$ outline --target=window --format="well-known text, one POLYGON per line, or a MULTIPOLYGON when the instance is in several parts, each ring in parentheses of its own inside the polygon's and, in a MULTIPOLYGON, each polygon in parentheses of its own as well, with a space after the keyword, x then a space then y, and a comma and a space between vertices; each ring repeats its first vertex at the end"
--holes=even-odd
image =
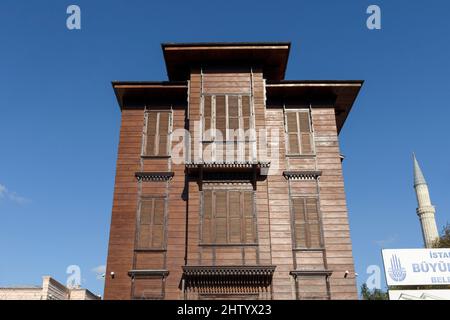
POLYGON ((146 198, 141 200, 139 207, 139 220, 137 234, 137 249, 145 249, 164 248, 165 213, 165 198, 146 198))
POLYGON ((212 189, 203 191, 202 229, 202 242, 205 244, 251 244, 256 243, 256 221, 254 211, 254 195, 253 191, 241 190, 229 190, 212 189))
MULTIPOLYGON (((243 130, 244 132, 253 127, 252 122, 253 114, 251 104, 250 96, 242 95, 203 95, 203 136, 206 141, 233 141, 236 133, 232 130, 243 130)), ((244 137, 238 137, 238 140, 243 140, 244 137)))
POLYGON ((151 111, 147 113, 146 133, 145 138, 145 144, 144 155, 149 156, 168 156, 169 154, 170 131, 171 111, 151 111))
POLYGON ((309 197, 296 197, 291 199, 293 214, 293 218, 295 245, 296 248, 319 248, 322 246, 319 216, 319 207, 317 198, 309 197))
POLYGON ((310 121, 309 110, 303 110, 301 111, 286 111, 285 115, 285 119, 287 139, 287 154, 293 154, 291 155, 302 154, 313 154, 312 139, 312 135, 310 121))
POLYGON ((256 153, 256 136, 254 130, 248 130, 254 128, 254 116, 251 103, 251 97, 247 95, 225 95, 203 95, 203 102, 202 114, 203 126, 203 138, 206 151, 204 155, 205 160, 218 161, 236 161, 253 160, 256 153))

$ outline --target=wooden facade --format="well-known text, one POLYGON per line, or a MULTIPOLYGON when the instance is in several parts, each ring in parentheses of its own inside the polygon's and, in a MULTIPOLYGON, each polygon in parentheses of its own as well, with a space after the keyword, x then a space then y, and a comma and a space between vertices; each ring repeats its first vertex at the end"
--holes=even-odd
POLYGON ((169 80, 164 82, 114 82, 113 86, 121 109, 122 115, 105 285, 104 299, 356 299, 357 294, 338 137, 340 131, 362 85, 362 81, 285 81, 284 76, 290 47, 290 43, 203 43, 199 44, 164 44, 163 49, 169 80), (253 129, 247 136, 231 136, 225 132, 232 129, 253 129), (174 160, 180 145, 185 147, 182 162, 174 160), (220 129, 225 134, 209 133, 208 129, 220 129), (228 158, 227 150, 233 150, 234 158, 228 158), (181 136, 176 134, 183 128, 185 133, 181 136))

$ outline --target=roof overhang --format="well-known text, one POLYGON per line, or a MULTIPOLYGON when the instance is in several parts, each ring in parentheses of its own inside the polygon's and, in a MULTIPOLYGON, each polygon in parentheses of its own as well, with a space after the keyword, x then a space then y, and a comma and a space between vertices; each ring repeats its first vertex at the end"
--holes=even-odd
POLYGON ((162 48, 166 65, 168 78, 172 81, 187 80, 190 78, 190 73, 192 68, 211 66, 218 66, 222 67, 231 66, 236 67, 241 66, 262 67, 265 79, 276 80, 280 80, 284 79, 287 65, 291 42, 262 42, 250 43, 246 42, 244 43, 163 43, 162 48))
POLYGON ((312 107, 319 107, 332 104, 335 108, 337 129, 340 132, 362 86, 364 82, 363 80, 309 80, 291 81, 286 80, 282 81, 268 81, 266 85, 266 93, 269 107, 271 102, 280 103, 294 102, 312 104, 312 107))
POLYGON ((155 103, 178 103, 180 102, 185 103, 187 100, 188 86, 186 81, 176 81, 178 82, 170 81, 113 81, 112 84, 121 111, 127 103, 131 105, 148 102, 155 103))

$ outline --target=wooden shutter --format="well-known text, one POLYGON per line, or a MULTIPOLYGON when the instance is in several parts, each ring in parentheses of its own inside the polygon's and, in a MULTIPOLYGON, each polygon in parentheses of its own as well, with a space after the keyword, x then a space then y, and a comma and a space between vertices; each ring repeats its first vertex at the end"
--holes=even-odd
POLYGON ((243 225, 244 243, 256 243, 256 221, 254 218, 254 203, 253 192, 249 191, 243 191, 243 225))
POLYGON ((169 145, 170 123, 170 112, 166 111, 158 112, 154 111, 150 111, 147 115, 146 143, 145 150, 145 155, 152 156, 164 156, 169 154, 169 145))
POLYGON ((164 246, 165 212, 165 200, 161 198, 152 198, 150 199, 143 199, 140 204, 139 223, 137 233, 138 231, 138 241, 137 245, 139 249, 160 248, 164 246))
POLYGON ((247 131, 252 127, 251 121, 252 115, 251 109, 250 96, 242 96, 241 98, 242 118, 242 122, 243 128, 244 133, 248 133, 245 136, 245 140, 242 153, 243 153, 243 160, 252 160, 253 150, 252 133, 247 131))
POLYGON ((239 100, 238 96, 228 96, 228 120, 229 122, 228 129, 233 130, 237 130, 240 128, 239 123, 239 100))
POLYGON ((312 141, 312 136, 311 131, 309 111, 286 111, 286 129, 287 133, 288 145, 288 154, 313 154, 312 141))
POLYGON ((227 210, 228 212, 227 203, 228 205, 227 196, 227 192, 223 190, 214 190, 215 200, 214 208, 215 216, 215 237, 216 235, 215 243, 227 243, 228 236, 227 235, 227 210))
POLYGON ((159 115, 158 136, 159 137, 158 144, 158 151, 157 155, 162 156, 168 155, 169 151, 168 141, 169 133, 170 116, 169 112, 160 112, 159 115))
POLYGON ((240 195, 241 195, 240 191, 228 191, 228 205, 229 213, 228 211, 229 219, 229 243, 241 243, 242 239, 241 238, 242 231, 241 222, 241 210, 240 195))
POLYGON ((150 200, 145 200, 141 201, 140 206, 140 217, 138 233, 138 248, 146 248, 150 247, 151 239, 151 226, 153 211, 153 203, 152 199, 148 199, 150 200))
POLYGON ((321 237, 321 233, 319 215, 318 198, 293 198, 292 201, 294 224, 295 246, 298 248, 318 248, 322 246, 321 237))
POLYGON ((204 96, 203 98, 204 103, 203 108, 203 124, 204 136, 204 140, 208 140, 208 141, 212 139, 211 129, 212 113, 212 105, 211 101, 212 97, 210 96, 204 96))
POLYGON ((292 202, 294 221, 294 226, 295 246, 298 248, 307 248, 306 221, 305 213, 304 198, 293 198, 292 202))
POLYGON ((310 132, 310 128, 309 113, 308 111, 302 111, 300 112, 299 113, 299 121, 300 131, 303 132, 310 132))
POLYGON ((154 213, 153 217, 152 236, 152 248, 158 248, 163 247, 164 239, 164 218, 165 204, 165 200, 163 199, 154 199, 154 213))
POLYGON ((288 153, 291 154, 296 154, 300 153, 298 125, 297 113, 295 112, 287 112, 286 115, 287 134, 288 140, 288 153))
POLYGON ((203 191, 203 211, 202 234, 202 242, 207 243, 211 243, 213 242, 212 231, 212 227, 213 215, 213 210, 212 191, 210 190, 207 190, 203 191))
POLYGON ((318 207, 318 203, 317 199, 313 198, 306 198, 306 207, 308 227, 309 241, 309 247, 313 248, 317 248, 321 246, 321 237, 319 217, 318 207))
POLYGON ((243 160, 252 159, 253 150, 252 145, 255 143, 250 140, 256 137, 243 136, 242 133, 247 131, 252 127, 253 123, 252 119, 253 115, 251 108, 251 96, 227 95, 222 95, 206 96, 203 96, 203 112, 202 116, 203 126, 203 139, 207 141, 214 140, 219 142, 226 141, 239 141, 236 147, 239 152, 235 150, 232 154, 227 152, 227 146, 215 143, 215 161, 236 160, 243 160), (206 133, 209 129, 214 129, 213 132, 206 133), (248 150, 245 153, 244 149, 248 150), (248 144, 251 146, 246 146, 248 144))
POLYGON ((242 96, 241 101, 242 105, 242 109, 243 127, 244 131, 247 131, 249 128, 250 130, 251 123, 250 125, 251 111, 250 97, 248 96, 242 96))
POLYGON ((300 135, 301 149, 301 153, 304 154, 310 154, 312 153, 311 132, 310 125, 309 112, 307 111, 303 111, 298 113, 299 119, 300 135))
POLYGON ((254 200, 253 191, 235 190, 225 190, 220 189, 216 190, 203 190, 202 243, 233 244, 256 243, 256 220, 254 216, 254 200))
POLYGON ((216 135, 220 134, 222 138, 219 140, 224 140, 226 136, 226 113, 225 96, 221 95, 223 96, 216 96, 215 99, 215 119, 216 125, 215 127, 217 131, 216 130, 216 135))
POLYGON ((147 126, 146 130, 147 130, 145 154, 150 156, 155 155, 156 151, 155 152, 156 148, 155 143, 157 131, 157 123, 158 113, 156 112, 149 112, 147 115, 147 126))

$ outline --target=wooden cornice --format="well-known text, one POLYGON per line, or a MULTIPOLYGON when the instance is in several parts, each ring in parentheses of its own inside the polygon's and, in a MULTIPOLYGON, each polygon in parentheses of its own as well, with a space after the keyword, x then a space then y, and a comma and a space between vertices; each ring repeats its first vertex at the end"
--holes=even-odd
POLYGON ((166 277, 169 275, 169 271, 168 270, 160 269, 162 270, 148 269, 142 269, 140 270, 132 270, 128 271, 128 275, 133 278, 136 277, 153 277, 155 276, 166 277))
POLYGON ((262 275, 267 275, 271 276, 275 270, 276 266, 272 265, 237 265, 233 266, 183 266, 183 275, 188 276, 206 276, 210 275, 217 276, 229 276, 262 275))
POLYGON ((201 191, 202 189, 202 184, 204 180, 206 181, 211 180, 211 181, 223 179, 223 180, 248 181, 253 184, 254 189, 256 189, 256 182, 266 177, 268 170, 270 166, 270 162, 260 161, 235 161, 231 162, 190 162, 185 164, 186 172, 189 176, 190 179, 197 179, 201 191))
POLYGON ((289 274, 295 278, 296 278, 299 276, 324 276, 328 277, 331 276, 332 272, 331 270, 294 270, 289 272, 289 274))
POLYGON ((167 181, 171 180, 174 175, 174 172, 137 172, 136 171, 135 176, 139 182, 144 181, 144 182, 151 181, 167 181))
POLYGON ((182 279, 184 282, 184 290, 189 289, 196 290, 202 293, 214 293, 227 292, 229 293, 241 291, 257 292, 261 288, 265 288, 271 285, 273 276, 276 266, 272 265, 261 265, 257 266, 247 265, 240 265, 238 266, 182 266, 183 274, 182 279))
POLYGON ((186 163, 186 168, 190 169, 191 168, 201 168, 199 167, 206 168, 255 168, 253 167, 260 168, 269 168, 270 166, 270 162, 262 161, 235 161, 231 162, 192 162, 186 163))
POLYGON ((295 171, 283 171, 283 176, 288 180, 292 179, 293 180, 316 180, 321 176, 322 172, 323 171, 309 171, 297 170, 295 171))

